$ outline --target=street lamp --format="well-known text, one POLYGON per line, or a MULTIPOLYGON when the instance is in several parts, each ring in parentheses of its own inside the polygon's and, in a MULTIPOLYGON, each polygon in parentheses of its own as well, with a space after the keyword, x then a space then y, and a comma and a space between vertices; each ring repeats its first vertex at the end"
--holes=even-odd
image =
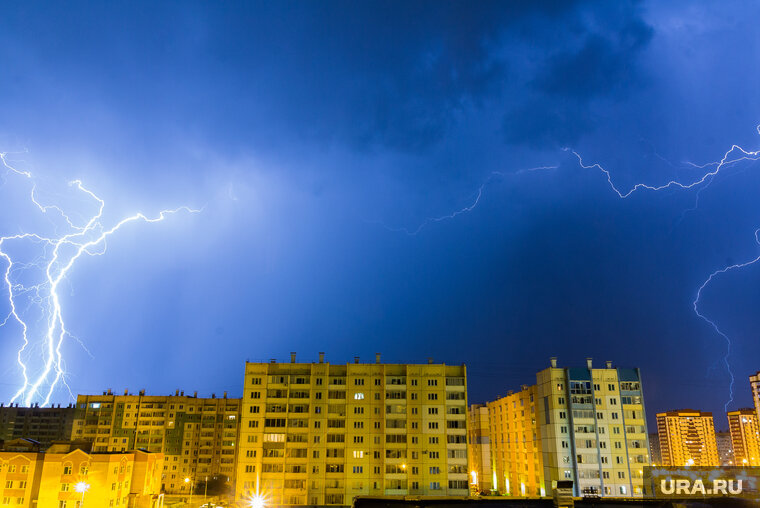
POLYGON ((81 493, 81 495, 80 508, 84 507, 83 506, 85 493, 89 490, 90 486, 89 484, 83 481, 79 481, 81 482, 76 483, 74 487, 75 492, 81 493))
POLYGON ((189 504, 192 505, 193 489, 194 484, 193 479, 192 481, 190 477, 186 477, 185 476, 184 481, 186 484, 190 483, 190 493, 189 504))
POLYGON ((258 494, 256 494, 250 501, 250 508, 265 508, 265 504, 264 497, 258 494))

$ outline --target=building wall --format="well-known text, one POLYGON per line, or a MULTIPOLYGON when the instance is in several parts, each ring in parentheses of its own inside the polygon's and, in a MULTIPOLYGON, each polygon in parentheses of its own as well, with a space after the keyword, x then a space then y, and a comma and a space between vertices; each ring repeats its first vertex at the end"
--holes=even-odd
POLYGON ((760 466, 760 428, 758 425, 758 417, 755 409, 749 408, 744 408, 735 411, 729 412, 727 414, 735 463, 738 466, 760 466))
POLYGON ((235 498, 242 502, 257 494, 265 496, 271 504, 306 505, 348 505, 356 495, 468 495, 466 370, 464 366, 381 364, 333 364, 317 363, 246 363, 235 498))
POLYGON ((44 450, 54 441, 70 440, 75 411, 74 405, 70 405, 66 407, 43 407, 35 406, 31 407, 7 406, 0 405, 0 440, 5 441, 22 438, 32 439, 39 442, 44 450))
POLYGON ((553 366, 538 373, 537 409, 541 430, 545 483, 548 488, 554 488, 557 480, 573 480, 576 495, 590 493, 608 497, 625 497, 640 496, 644 493, 643 468, 650 464, 648 437, 640 372, 636 369, 614 369, 608 361, 607 368, 593 368, 589 359, 586 368, 557 368, 553 366))
POLYGON ((662 463, 660 448, 659 439, 657 433, 649 433, 650 460, 653 465, 661 465, 662 463))
POLYGON ((471 489, 480 492, 490 492, 493 487, 492 477, 489 411, 487 405, 477 404, 471 406, 468 412, 469 423, 468 428, 468 448, 469 454, 468 459, 470 467, 470 479, 471 489))
POLYGON ((207 477, 223 476, 233 482, 234 478, 240 408, 240 399, 220 398, 201 398, 182 395, 166 396, 126 395, 107 394, 101 395, 80 395, 77 399, 77 414, 73 425, 72 438, 93 442, 93 452, 116 452, 139 448, 152 452, 161 452, 165 456, 163 478, 163 485, 167 493, 188 494, 192 485, 202 481, 207 477), (184 478, 191 478, 193 482, 184 482, 184 478))
POLYGON ((731 435, 730 431, 718 431, 716 434, 716 442, 718 453, 719 462, 721 466, 730 466, 734 465, 734 456, 731 435))
POLYGON ((687 465, 702 466, 718 466, 720 462, 718 454, 712 413, 692 410, 678 410, 657 414, 657 422, 663 466, 683 466, 687 465))
POLYGON ((755 374, 750 376, 749 378, 753 401, 755 409, 759 419, 760 419, 760 370, 755 374))
POLYGON ((40 481, 38 508, 76 508, 83 499, 85 508, 92 507, 154 508, 159 506, 160 480, 164 455, 144 452, 106 453, 88 453, 80 449, 73 449, 65 453, 48 452, 44 454, 44 459, 40 481), (84 493, 78 491, 77 484, 87 486, 84 493))
POLYGON ((500 493, 516 496, 542 496, 546 494, 543 470, 541 439, 541 427, 537 423, 537 386, 524 386, 520 392, 510 394, 487 405, 490 419, 493 481, 500 493))
POLYGON ((38 452, 10 452, 2 451, 0 455, 0 506, 11 506, 21 508, 37 506, 36 501, 39 490, 39 482, 42 472, 42 464, 43 454, 38 452))

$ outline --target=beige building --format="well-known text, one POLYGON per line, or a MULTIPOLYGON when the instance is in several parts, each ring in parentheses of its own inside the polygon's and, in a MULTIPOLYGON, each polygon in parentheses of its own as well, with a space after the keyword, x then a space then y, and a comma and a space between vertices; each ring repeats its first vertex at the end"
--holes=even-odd
POLYGON ((316 363, 296 363, 294 353, 290 363, 246 363, 236 484, 236 500, 246 502, 257 495, 265 497, 268 504, 306 505, 348 505, 356 495, 464 496, 468 493, 466 367, 431 363, 422 365, 382 364, 378 354, 374 363, 329 364, 322 355, 316 363))
POLYGON ((492 480, 489 410, 486 405, 476 404, 469 407, 468 415, 469 419, 468 432, 468 459, 470 467, 470 482, 471 490, 476 493, 484 492, 489 493, 492 489, 492 480))
POLYGON ((744 408, 734 411, 728 412, 727 414, 735 464, 738 466, 760 466, 760 428, 758 425, 758 417, 755 409, 749 408, 744 408))
POLYGON ((115 395, 109 392, 99 395, 80 395, 77 399, 77 414, 73 425, 72 438, 93 442, 93 452, 116 452, 135 449, 164 453, 162 484, 166 493, 188 494, 192 486, 216 477, 232 483, 234 479, 240 406, 240 399, 220 398, 200 398, 196 395, 187 396, 179 392, 172 396, 146 396, 143 391, 136 395, 115 395))
POLYGON ((699 466, 717 466, 721 463, 718 454, 712 413, 687 409, 658 413, 657 416, 658 433, 662 458, 662 465, 679 467, 688 465, 699 466))
POLYGON ((489 404, 494 485, 501 493, 514 496, 549 496, 559 480, 572 480, 576 495, 594 494, 606 497, 635 497, 644 494, 643 468, 649 464, 649 448, 640 372, 636 369, 613 368, 609 361, 604 368, 594 368, 589 358, 585 368, 558 368, 556 358, 552 358, 551 367, 537 373, 537 383, 489 404))

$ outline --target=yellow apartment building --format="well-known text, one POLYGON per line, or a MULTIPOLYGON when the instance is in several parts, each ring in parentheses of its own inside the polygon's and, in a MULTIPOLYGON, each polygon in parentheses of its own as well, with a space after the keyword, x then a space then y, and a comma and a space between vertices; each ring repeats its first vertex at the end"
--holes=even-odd
POLYGON ((37 508, 109 508, 113 507, 134 508, 159 508, 163 502, 160 488, 163 460, 163 454, 138 451, 132 451, 121 453, 88 453, 85 449, 90 446, 88 442, 83 449, 74 444, 54 444, 44 454, 37 508))
POLYGON ((489 411, 487 406, 482 404, 471 405, 468 412, 469 423, 468 428, 468 448, 469 454, 468 459, 470 467, 470 485, 472 491, 489 493, 492 489, 491 452, 489 411))
POLYGON ((613 368, 609 361, 604 368, 594 368, 589 358, 585 368, 558 368, 556 358, 552 358, 550 367, 536 374, 537 385, 523 386, 522 390, 488 404, 490 421, 494 488, 504 494, 515 496, 549 496, 560 480, 573 480, 575 495, 592 494, 608 497, 640 497, 646 492, 643 483, 643 468, 650 464, 648 438, 640 373, 638 369, 613 368))
POLYGON ((317 363, 296 363, 293 353, 290 363, 246 363, 236 483, 236 500, 246 502, 257 495, 264 497, 268 504, 307 505, 349 505, 356 495, 464 496, 468 494, 466 367, 441 364, 382 364, 377 354, 375 363, 360 363, 356 357, 354 363, 333 365, 324 361, 322 353, 317 363))
POLYGON ((241 400, 224 397, 199 398, 195 395, 187 396, 181 391, 169 396, 148 396, 142 391, 138 394, 115 395, 108 391, 101 395, 79 395, 77 399, 77 411, 72 430, 72 439, 80 439, 93 442, 93 452, 117 452, 134 449, 143 449, 164 454, 162 485, 167 493, 187 494, 193 486, 210 478, 221 477, 230 482, 234 481, 237 440, 241 400))
POLYGON ((760 466, 760 427, 758 424, 758 417, 755 409, 749 408, 743 408, 738 410, 729 412, 727 414, 734 458, 736 466, 760 466))
POLYGON ((680 467, 688 465, 699 466, 717 466, 721 463, 718 453, 712 413, 687 409, 658 413, 656 416, 662 461, 662 465, 680 467))
POLYGON ((503 493, 518 496, 545 496, 546 491, 543 473, 540 428, 537 421, 536 403, 537 399, 537 385, 523 386, 520 392, 510 394, 487 405, 490 421, 492 464, 492 482, 496 489, 503 493))
POLYGON ((40 447, 36 444, 24 439, 19 439, 5 442, 0 450, 0 507, 28 508, 38 506, 36 502, 38 497, 44 455, 40 451, 40 447))

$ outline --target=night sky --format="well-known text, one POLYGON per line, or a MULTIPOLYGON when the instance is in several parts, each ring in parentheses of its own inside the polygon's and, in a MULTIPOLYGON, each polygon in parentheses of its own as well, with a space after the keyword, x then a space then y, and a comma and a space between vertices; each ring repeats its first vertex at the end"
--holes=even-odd
MULTIPOLYGON (((720 159, 733 143, 754 151, 760 144, 760 41, 757 30, 760 6, 753 2, 279 2, 260 3, 18 2, 4 5, 0 35, 0 152, 27 151, 10 157, 52 187, 79 178, 106 201, 108 222, 140 210, 148 214, 182 205, 204 209, 198 214, 179 213, 158 224, 131 224, 109 239, 107 254, 80 260, 60 290, 70 338, 62 346, 73 393, 147 389, 147 393, 193 392, 241 395, 244 361, 288 360, 289 351, 310 362, 323 350, 329 362, 372 361, 379 351, 386 362, 442 362, 468 365, 470 402, 482 402, 531 383, 554 355, 562 366, 582 366, 586 357, 642 370, 648 413, 684 407, 715 411, 717 428, 727 427, 722 410, 730 395, 725 342, 691 307, 698 288, 713 271, 760 255, 754 232, 760 225, 760 162, 733 163, 692 189, 640 190, 621 200, 598 168, 582 168, 568 148, 609 170, 613 184, 624 192, 639 183, 695 182, 715 166, 693 167, 720 159)), ((751 404, 747 376, 760 369, 760 263, 719 276, 704 290, 699 309, 732 339, 730 362, 736 377, 734 408, 751 404)), ((0 235, 24 231, 41 220, 28 201, 30 182, 6 171, 0 179, 0 235)), ((21 381, 14 355, 20 343, 19 328, 12 324, 0 329, 0 400, 9 401, 21 381)), ((73 209, 93 205, 54 193, 73 209)), ((61 388, 53 400, 68 403, 68 393, 61 388)), ((0 321, 8 311, 8 302, 0 300, 0 321)))

